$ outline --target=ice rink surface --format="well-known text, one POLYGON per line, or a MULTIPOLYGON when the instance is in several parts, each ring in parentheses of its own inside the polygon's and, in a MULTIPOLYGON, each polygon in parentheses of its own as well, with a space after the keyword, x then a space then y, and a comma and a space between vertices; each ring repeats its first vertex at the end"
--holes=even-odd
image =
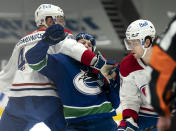
POLYGON ((29 131, 52 131, 42 122, 37 124, 29 131))

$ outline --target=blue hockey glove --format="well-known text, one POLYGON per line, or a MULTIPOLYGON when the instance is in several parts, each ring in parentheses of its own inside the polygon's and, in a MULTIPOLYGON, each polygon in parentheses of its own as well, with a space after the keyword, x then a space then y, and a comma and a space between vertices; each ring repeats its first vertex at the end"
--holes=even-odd
POLYGON ((47 31, 43 34, 42 39, 42 41, 50 45, 54 45, 65 39, 66 35, 64 31, 64 28, 59 24, 54 24, 52 25, 45 30, 47 31))
POLYGON ((97 60, 93 66, 92 66, 94 69, 101 70, 101 68, 104 68, 102 67, 106 65, 106 60, 99 51, 98 53, 97 58, 97 60))
POLYGON ((99 70, 98 77, 106 82, 112 86, 113 84, 113 87, 115 83, 116 71, 115 73, 116 67, 115 62, 113 61, 108 61, 104 58, 100 52, 98 52, 98 55, 96 63, 93 65, 93 68, 99 70))
POLYGON ((119 122, 121 123, 119 125, 117 131, 137 131, 138 130, 138 126, 136 122, 134 121, 132 117, 125 119, 119 122))

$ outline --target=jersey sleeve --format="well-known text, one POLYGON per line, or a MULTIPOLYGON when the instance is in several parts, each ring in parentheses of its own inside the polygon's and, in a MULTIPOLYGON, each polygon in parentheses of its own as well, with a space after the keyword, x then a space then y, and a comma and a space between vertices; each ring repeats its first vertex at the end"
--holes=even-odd
POLYGON ((124 78, 121 78, 122 81, 120 91, 120 98, 122 106, 122 109, 132 109, 136 111, 137 112, 139 112, 140 105, 141 103, 139 90, 137 86, 136 85, 135 80, 134 80, 132 75, 130 75, 124 78))
POLYGON ((38 71, 42 74, 46 76, 52 80, 54 81, 54 78, 58 78, 53 75, 58 73, 55 72, 55 70, 57 65, 56 64, 54 57, 52 55, 48 54, 47 53, 49 46, 49 45, 44 43, 41 41, 39 41, 36 45, 27 51, 25 55, 27 61, 30 67, 34 70, 38 71))
POLYGON ((136 81, 135 71, 139 71, 139 70, 143 69, 138 63, 137 61, 132 54, 130 54, 124 58, 120 64, 120 70, 121 82, 120 95, 120 99, 122 103, 122 108, 125 109, 132 109, 136 111, 137 112, 139 112, 140 102, 141 102, 140 98, 140 94, 138 86, 138 83, 136 81))
POLYGON ((122 110, 122 113, 123 119, 131 117, 137 122, 138 118, 138 113, 140 109, 141 100, 140 97, 140 91, 137 85, 135 78, 134 72, 138 70, 141 70, 142 68, 138 63, 137 61, 132 54, 130 54, 124 58, 120 64, 120 71, 121 81, 120 94, 120 98, 122 110))
POLYGON ((132 117, 136 122, 138 119, 138 113, 140 109, 141 101, 140 97, 140 93, 137 86, 136 85, 135 81, 132 74, 128 75, 127 77, 121 78, 121 83, 120 94, 120 98, 122 110, 122 114, 123 118, 130 117, 132 117))
POLYGON ((71 57, 76 60, 88 66, 93 65, 97 59, 96 55, 85 47, 83 44, 77 43, 77 41, 73 39, 65 39, 62 44, 61 48, 60 49, 60 53, 62 53, 70 57, 71 57))
POLYGON ((14 77, 16 69, 17 69, 18 52, 18 48, 16 47, 15 47, 11 56, 7 64, 3 69, 2 71, 1 69, 0 76, 0 81, 1 85, 0 88, 0 92, 2 92, 6 94, 7 93, 8 93, 10 87, 14 77))

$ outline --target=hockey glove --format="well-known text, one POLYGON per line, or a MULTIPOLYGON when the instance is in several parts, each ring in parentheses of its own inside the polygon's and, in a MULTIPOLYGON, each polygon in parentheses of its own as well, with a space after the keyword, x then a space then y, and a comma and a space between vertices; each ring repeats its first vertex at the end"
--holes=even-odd
POLYGON ((64 28, 59 24, 56 24, 52 25, 45 30, 47 31, 43 34, 42 39, 42 41, 50 45, 54 45, 65 39, 66 35, 64 31, 64 28))
POLYGON ((134 121, 132 117, 125 119, 119 122, 121 123, 119 125, 117 131, 137 131, 138 130, 138 126, 136 122, 134 121))
POLYGON ((103 67, 104 66, 106 65, 106 60, 102 55, 100 52, 98 52, 97 59, 94 65, 92 66, 94 69, 101 70, 103 67))
POLYGON ((97 60, 95 64, 94 63, 93 68, 99 70, 98 77, 106 82, 111 85, 114 85, 116 74, 115 72, 117 65, 114 65, 116 64, 112 61, 108 61, 104 58, 100 52, 98 52, 97 60))

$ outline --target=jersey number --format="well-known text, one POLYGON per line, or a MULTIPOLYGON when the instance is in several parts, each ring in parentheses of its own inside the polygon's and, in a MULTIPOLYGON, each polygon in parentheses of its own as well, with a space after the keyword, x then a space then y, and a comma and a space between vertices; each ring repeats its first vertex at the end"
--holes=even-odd
POLYGON ((24 47, 22 47, 19 54, 18 59, 18 70, 24 70, 25 66, 24 67, 25 63, 24 51, 24 47))

